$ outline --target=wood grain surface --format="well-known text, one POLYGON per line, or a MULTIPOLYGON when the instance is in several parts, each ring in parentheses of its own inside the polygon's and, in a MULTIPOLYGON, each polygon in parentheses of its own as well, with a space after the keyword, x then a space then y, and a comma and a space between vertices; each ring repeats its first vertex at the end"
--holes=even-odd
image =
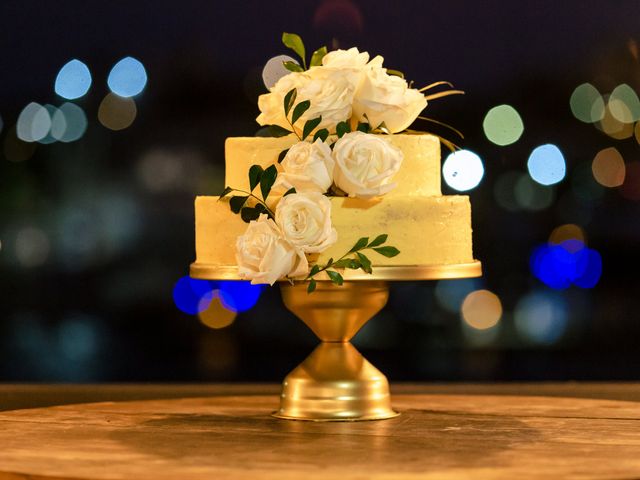
POLYGON ((607 478, 640 478, 640 404, 622 401, 532 396, 406 394, 394 396, 394 406, 403 413, 399 418, 373 422, 317 423, 277 420, 268 415, 277 405, 277 396, 237 396, 94 403, 0 412, 0 479, 101 479, 311 479, 422 479, 607 478))

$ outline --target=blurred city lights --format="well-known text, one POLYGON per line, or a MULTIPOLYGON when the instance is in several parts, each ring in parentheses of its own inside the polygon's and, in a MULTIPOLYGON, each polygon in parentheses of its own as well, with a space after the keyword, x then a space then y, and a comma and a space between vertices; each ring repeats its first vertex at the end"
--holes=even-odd
POLYGON ((283 63, 287 61, 298 63, 294 58, 286 55, 280 55, 272 58, 267 61, 262 71, 262 78, 265 86, 268 90, 275 85, 280 78, 291 73, 291 72, 284 67, 283 63))
POLYGON ((257 302, 265 286, 263 285, 252 285, 247 281, 220 281, 215 283, 219 291, 219 295, 223 306, 229 310, 236 312, 243 312, 252 308, 257 302))
POLYGON ((186 175, 185 168, 186 166, 181 157, 170 150, 158 147, 146 152, 142 157, 137 165, 137 174, 142 182, 150 191, 159 192, 178 188, 184 182, 186 175))
POLYGON ((60 141, 66 143, 72 142, 81 138, 84 134, 87 128, 87 119, 83 109, 74 103, 64 102, 57 110, 54 114, 52 121, 51 136, 60 141))
POLYGON ((71 100, 79 98, 85 95, 91 86, 92 81, 91 74, 87 66, 82 62, 76 59, 73 59, 63 66, 58 73, 55 81, 54 90, 60 96, 66 99, 71 100))
POLYGON ((131 97, 137 95, 142 92, 147 82, 147 75, 143 64, 138 60, 132 57, 125 57, 116 63, 111 70, 108 76, 107 82, 111 92, 121 97, 131 97))
POLYGON ((38 143, 28 142, 24 142, 17 137, 16 127, 12 127, 5 135, 3 149, 5 156, 9 161, 18 162, 26 160, 32 156, 36 149, 38 143))
POLYGON ((525 296, 519 300, 514 311, 514 321, 516 329, 519 335, 528 341, 539 344, 548 345, 552 344, 559 340, 565 332, 568 321, 568 308, 565 300, 559 293, 543 291, 536 291, 525 296))
POLYGON ((498 296, 488 290, 477 290, 468 294, 463 301, 461 308, 462 319, 471 327, 480 330, 484 330, 496 326, 502 316, 502 305, 498 296))
POLYGON ((581 288, 593 288, 599 281, 602 271, 602 260, 600 255, 596 250, 586 247, 584 243, 578 240, 570 239, 556 245, 548 243, 537 247, 532 253, 530 259, 530 265, 533 275, 548 286, 555 289, 564 289, 573 284, 581 288))
POLYGON ((524 129, 522 120, 518 112, 511 105, 499 105, 491 109, 486 115, 483 122, 483 129, 486 136, 490 141, 497 145, 502 146, 513 144, 522 136, 524 129))
POLYGON ((19 115, 16 127, 16 132, 19 139, 28 142, 33 142, 41 140, 49 133, 51 126, 51 119, 48 109, 35 102, 31 102, 23 109, 19 115))
POLYGON ((481 286, 481 279, 470 278, 472 279, 462 279, 440 280, 437 283, 435 289, 435 298, 439 305, 445 310, 455 314, 459 313, 462 303, 466 296, 474 290, 478 290, 481 286))
POLYGON ((626 84, 620 84, 611 93, 609 100, 609 109, 611 110, 611 114, 619 121, 625 123, 631 123, 640 120, 640 100, 633 88, 626 84))
POLYGON ((593 123, 599 121, 604 117, 605 105, 603 98, 599 91, 592 85, 587 82, 576 87, 570 98, 570 107, 573 114, 578 120, 587 123, 593 123))
POLYGON ((633 123, 629 123, 618 120, 613 114, 612 108, 617 111, 619 116, 631 115, 631 113, 626 114, 620 113, 628 107, 620 101, 614 101, 613 104, 607 98, 607 102, 604 115, 602 119, 594 124, 596 127, 612 138, 619 140, 629 138, 634 135, 634 127, 633 123))
POLYGON ((546 144, 535 148, 529 157, 527 165, 530 176, 537 182, 543 185, 550 185, 558 183, 564 179, 566 172, 566 166, 564 156, 558 147, 552 144, 546 144))
POLYGON ((173 290, 173 296, 174 302, 178 309, 188 314, 194 315, 206 310, 209 306, 214 296, 213 292, 214 288, 211 281, 194 279, 186 276, 179 279, 176 283, 173 290))
POLYGON ((49 255, 50 249, 50 244, 48 236, 41 229, 34 227, 26 227, 17 232, 15 243, 15 254, 18 261, 22 266, 29 268, 40 266, 45 263, 49 255))
POLYGON ((80 362, 86 361, 95 355, 100 342, 100 338, 95 328, 96 318, 85 314, 73 314, 66 317, 60 324, 57 332, 58 342, 61 352, 67 359, 80 362))
POLYGON ((62 129, 66 128, 66 122, 62 125, 60 125, 60 121, 58 121, 58 124, 54 124, 53 119, 58 110, 54 105, 46 104, 42 106, 47 110, 50 121, 50 126, 48 130, 46 135, 38 140, 39 143, 44 144, 50 144, 55 142, 56 138, 53 137, 51 132, 55 129, 58 130, 62 127, 62 129))
POLYGON ((137 110, 134 100, 130 98, 126 98, 110 93, 105 96, 100 105, 98 111, 98 119, 103 126, 112 130, 121 130, 130 126, 136 118, 137 110))
POLYGON ((217 329, 225 328, 233 323, 237 314, 233 311, 226 308, 222 303, 219 291, 215 290, 214 292, 214 296, 209 305, 206 309, 198 313, 199 320, 205 325, 210 328, 217 329))
POLYGON ((443 166, 443 176, 446 183, 452 188, 458 191, 467 191, 476 187, 482 179, 484 174, 484 167, 481 158, 476 154, 468 150, 459 150, 448 155, 443 166))
POLYGON ((555 190, 551 187, 541 185, 535 182, 527 174, 520 174, 514 186, 514 197, 519 207, 525 210, 534 211, 539 211, 552 206, 555 196, 555 190))
POLYGON ((580 226, 573 224, 564 224, 555 228, 552 232, 549 237, 549 243, 552 244, 558 245, 568 240, 577 240, 581 242, 586 245, 586 238, 584 230, 580 226))
POLYGON ((624 160, 618 150, 614 147, 610 147, 602 150, 597 153, 592 163, 592 170, 595 180, 600 184, 606 187, 617 187, 623 184, 626 170, 624 160))

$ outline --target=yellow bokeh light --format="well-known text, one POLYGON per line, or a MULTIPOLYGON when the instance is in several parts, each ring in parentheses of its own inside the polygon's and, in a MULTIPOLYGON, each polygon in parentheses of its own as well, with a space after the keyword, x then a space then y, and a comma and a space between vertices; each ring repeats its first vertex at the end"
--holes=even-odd
POLYGON ((611 147, 602 150, 597 153, 592 163, 592 170, 595 180, 600 184, 606 187, 617 187, 623 184, 625 179, 626 169, 623 157, 616 148, 611 147))
POLYGON ((137 112, 135 101, 131 98, 121 97, 110 92, 102 101, 99 107, 98 114, 98 118, 101 124, 112 130, 121 130, 130 126, 136 118, 137 112))
POLYGON ((549 237, 549 242, 553 244, 560 244, 565 241, 570 240, 578 240, 584 244, 586 244, 586 238, 584 230, 579 226, 575 224, 565 224, 557 227, 553 230, 549 237))
MULTIPOLYGON (((631 137, 634 133, 634 127, 633 123, 624 123, 617 119, 612 113, 611 108, 612 104, 607 103, 604 116, 600 121, 595 123, 596 127, 611 137, 619 140, 631 137)), ((619 102, 615 102, 614 108, 622 108, 619 102)))
POLYGON ((498 324, 502 315, 502 307, 500 299, 493 293, 487 290, 476 290, 467 295, 462 304, 461 311, 463 319, 470 327, 481 330, 488 329, 498 324))
POLYGON ((199 313, 198 316, 201 322, 208 327, 214 329, 219 329, 224 328, 232 324, 236 317, 236 313, 227 309, 223 306, 216 291, 214 297, 207 309, 199 313))

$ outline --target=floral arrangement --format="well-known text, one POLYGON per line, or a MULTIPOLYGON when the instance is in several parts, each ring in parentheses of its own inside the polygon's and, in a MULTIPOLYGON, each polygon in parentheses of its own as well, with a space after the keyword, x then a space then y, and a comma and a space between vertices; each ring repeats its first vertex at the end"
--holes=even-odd
MULTIPOLYGON (((302 64, 290 61, 283 64, 291 72, 279 79, 268 93, 260 96, 258 104, 261 113, 256 120, 263 128, 261 135, 274 136, 296 135, 298 142, 280 154, 276 163, 264 169, 259 165, 252 165, 248 172, 249 192, 226 186, 219 198, 228 197, 231 210, 248 223, 247 231, 236 240, 236 257, 240 276, 254 283, 274 283, 281 278, 308 280, 308 293, 316 288, 316 275, 324 271, 334 284, 341 285, 344 281, 339 269, 359 269, 372 274, 372 262, 363 250, 370 250, 387 257, 399 255, 399 249, 387 244, 387 234, 361 238, 341 258, 331 259, 324 265, 309 266, 310 256, 324 251, 337 241, 337 232, 332 225, 330 196, 345 196, 368 199, 384 195, 394 188, 393 177, 401 168, 403 152, 380 135, 404 132, 417 119, 436 121, 420 116, 428 100, 462 92, 453 89, 429 95, 422 93, 447 82, 437 82, 419 90, 412 88, 400 72, 384 68, 381 55, 369 60, 369 54, 355 48, 328 52, 325 46, 312 53, 308 69, 304 44, 297 34, 283 33, 282 41, 299 56, 302 64)), ((456 147, 443 139, 443 143, 456 147)))

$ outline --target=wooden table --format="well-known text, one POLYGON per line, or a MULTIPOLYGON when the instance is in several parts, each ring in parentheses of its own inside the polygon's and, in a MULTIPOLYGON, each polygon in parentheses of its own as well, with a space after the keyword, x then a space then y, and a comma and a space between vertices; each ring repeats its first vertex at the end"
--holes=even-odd
POLYGON ((347 423, 316 423, 278 420, 268 415, 277 406, 278 385, 86 386, 0 386, 0 445, 0 479, 58 480, 63 479, 298 479, 451 479, 455 478, 492 479, 534 478, 640 478, 640 385, 636 384, 572 384, 474 385, 400 385, 393 388, 394 406, 403 414, 398 418, 382 421, 347 423), (100 401, 77 405, 76 401, 100 401))

